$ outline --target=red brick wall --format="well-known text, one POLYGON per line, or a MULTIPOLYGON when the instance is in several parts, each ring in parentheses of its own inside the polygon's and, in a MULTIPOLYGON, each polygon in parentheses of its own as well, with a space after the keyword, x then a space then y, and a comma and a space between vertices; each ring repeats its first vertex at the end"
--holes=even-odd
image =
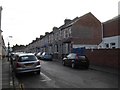
POLYGON ((78 21, 74 23, 71 30, 72 30, 72 35, 74 44, 99 44, 102 40, 102 30, 101 23, 93 14, 89 13, 85 15, 81 17, 80 17, 78 21))
POLYGON ((86 54, 89 60, 90 60, 90 64, 98 65, 103 66, 111 67, 114 68, 118 68, 119 64, 118 66, 119 59, 118 58, 118 53, 120 53, 120 49, 98 49, 100 50, 96 49, 98 50, 94 49, 93 51, 91 50, 86 50, 86 54))
POLYGON ((118 32, 118 19, 116 19, 114 20, 108 21, 104 23, 103 24, 103 36, 106 37, 115 36, 120 35, 120 32, 118 32))

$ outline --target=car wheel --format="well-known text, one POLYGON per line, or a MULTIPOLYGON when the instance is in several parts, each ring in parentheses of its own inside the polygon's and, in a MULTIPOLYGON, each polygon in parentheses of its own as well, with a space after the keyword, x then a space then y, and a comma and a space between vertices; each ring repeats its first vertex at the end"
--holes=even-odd
POLYGON ((89 65, 88 65, 84 68, 89 69, 89 65))
POLYGON ((35 73, 40 74, 40 70, 35 73))
POLYGON ((15 72, 15 76, 17 77, 21 76, 19 74, 15 72))
POLYGON ((62 63, 65 67, 65 61, 64 61, 62 63))
POLYGON ((72 63, 72 68, 75 68, 75 63, 72 63))

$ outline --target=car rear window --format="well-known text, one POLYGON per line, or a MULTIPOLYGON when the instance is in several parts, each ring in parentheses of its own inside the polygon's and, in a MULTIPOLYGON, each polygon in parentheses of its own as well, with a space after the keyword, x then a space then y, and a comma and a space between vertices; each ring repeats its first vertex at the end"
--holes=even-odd
POLYGON ((78 55, 79 59, 86 59, 86 57, 84 56, 79 56, 78 55))
POLYGON ((31 55, 27 55, 25 56, 21 56, 18 61, 22 62, 27 61, 36 61, 37 60, 35 56, 31 55))

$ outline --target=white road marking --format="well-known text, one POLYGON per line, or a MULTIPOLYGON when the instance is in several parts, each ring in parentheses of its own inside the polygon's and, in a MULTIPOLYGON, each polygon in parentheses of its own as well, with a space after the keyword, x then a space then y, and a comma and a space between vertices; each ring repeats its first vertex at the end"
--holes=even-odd
POLYGON ((50 81, 51 79, 46 75, 44 73, 40 72, 40 73, 44 78, 44 79, 40 81, 50 81))

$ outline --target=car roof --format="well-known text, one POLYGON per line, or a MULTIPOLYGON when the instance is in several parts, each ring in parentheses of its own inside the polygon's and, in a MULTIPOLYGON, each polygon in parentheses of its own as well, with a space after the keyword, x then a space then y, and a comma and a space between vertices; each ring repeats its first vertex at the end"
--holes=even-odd
POLYGON ((21 53, 17 55, 20 56, 26 56, 27 54, 27 56, 31 55, 36 56, 32 53, 21 53))
POLYGON ((67 55, 72 54, 76 54, 81 56, 85 56, 87 55, 82 55, 79 53, 70 53, 67 55))

